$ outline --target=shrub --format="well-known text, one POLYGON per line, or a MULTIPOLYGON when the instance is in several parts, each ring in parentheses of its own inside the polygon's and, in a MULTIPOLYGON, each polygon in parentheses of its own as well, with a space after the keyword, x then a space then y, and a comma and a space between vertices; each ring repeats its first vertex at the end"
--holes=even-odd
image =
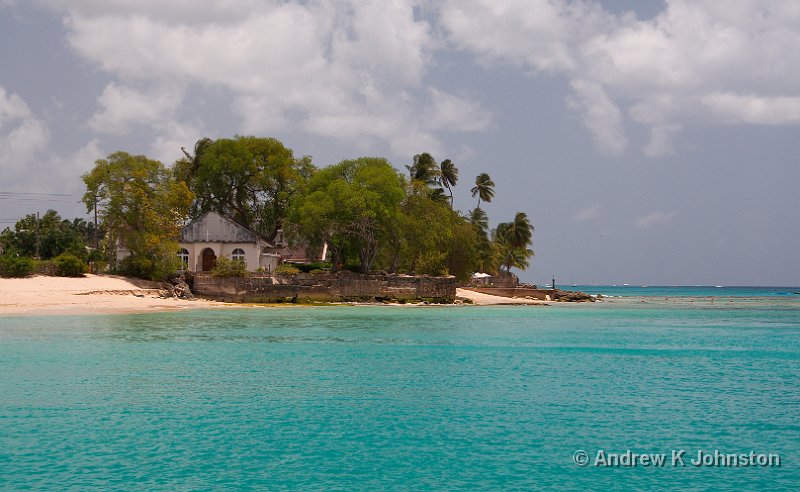
POLYGON ((120 261, 118 268, 119 272, 126 276, 140 278, 149 280, 160 281, 165 279, 176 271, 178 259, 175 255, 169 256, 157 256, 131 255, 120 261))
POLYGON ((288 264, 281 264, 275 269, 274 273, 278 275, 295 275, 300 273, 300 269, 295 266, 288 264))
POLYGON ((211 271, 211 275, 215 277, 244 277, 248 274, 244 262, 237 260, 233 260, 224 256, 219 256, 216 265, 211 271))
POLYGON ((81 259, 74 255, 69 253, 63 253, 53 259, 54 264, 55 262, 55 272, 57 276, 68 277, 82 277, 84 273, 86 273, 88 269, 86 264, 81 259))
POLYGON ((34 263, 32 259, 26 257, 4 256, 0 258, 0 276, 8 278, 11 277, 25 277, 31 274, 34 267, 34 263))
POLYGON ((311 262, 313 263, 296 264, 294 266, 304 273, 309 273, 315 270, 328 270, 332 268, 332 264, 328 262, 311 262))

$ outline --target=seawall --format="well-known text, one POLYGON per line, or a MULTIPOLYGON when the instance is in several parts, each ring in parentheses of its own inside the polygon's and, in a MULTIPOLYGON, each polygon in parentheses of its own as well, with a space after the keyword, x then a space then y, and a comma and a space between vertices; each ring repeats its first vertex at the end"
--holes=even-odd
POLYGON ((456 278, 451 276, 447 277, 413 276, 381 274, 356 274, 348 272, 341 272, 334 274, 255 275, 244 277, 214 277, 206 273, 198 273, 194 279, 194 293, 203 297, 222 301, 252 303, 315 302, 346 302, 403 301, 422 300, 439 303, 451 303, 455 301, 456 291, 456 278))

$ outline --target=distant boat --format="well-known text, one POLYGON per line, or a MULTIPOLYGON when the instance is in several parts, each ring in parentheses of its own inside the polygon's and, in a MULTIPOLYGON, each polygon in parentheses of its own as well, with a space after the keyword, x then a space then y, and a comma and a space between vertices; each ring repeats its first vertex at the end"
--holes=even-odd
POLYGON ((719 285, 714 286, 717 288, 721 288, 724 286, 719 285))

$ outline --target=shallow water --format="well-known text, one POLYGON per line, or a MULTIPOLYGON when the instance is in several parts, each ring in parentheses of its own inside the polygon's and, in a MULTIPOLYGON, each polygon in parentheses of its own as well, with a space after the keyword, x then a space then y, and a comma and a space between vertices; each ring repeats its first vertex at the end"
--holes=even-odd
POLYGON ((629 301, 546 307, 368 307, 276 308, 113 316, 0 318, 0 488, 152 490, 246 489, 387 490, 530 489, 601 490, 607 488, 713 490, 799 490, 800 482, 800 304, 787 299, 729 303, 649 301, 644 303, 629 301), (667 454, 664 467, 577 467, 572 454, 584 449, 593 461, 598 451, 667 454), (781 467, 693 467, 689 461, 699 451, 731 453, 772 453, 781 456, 781 467), (670 466, 671 450, 686 450, 686 467, 670 466))

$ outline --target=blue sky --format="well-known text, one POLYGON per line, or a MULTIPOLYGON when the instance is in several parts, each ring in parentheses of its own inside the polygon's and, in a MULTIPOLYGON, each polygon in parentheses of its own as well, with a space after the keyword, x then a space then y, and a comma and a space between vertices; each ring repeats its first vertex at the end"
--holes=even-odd
POLYGON ((791 1, 487 1, 409 1, 113 0, 35 1, 0 0, 0 191, 74 194, 30 201, 0 198, 0 228, 25 213, 55 208, 68 217, 84 214, 77 200, 83 188, 79 177, 98 159, 120 149, 172 162, 199 138, 250 134, 278 137, 298 155, 310 155, 319 166, 362 155, 387 156, 400 170, 419 151, 454 160, 462 172, 454 204, 465 211, 475 205, 468 191, 476 174, 487 171, 497 184, 495 201, 485 206, 493 223, 510 220, 517 211, 527 212, 536 226, 533 262, 522 280, 543 283, 554 276, 565 283, 800 285, 800 227, 796 195, 800 146, 800 5, 791 1))

